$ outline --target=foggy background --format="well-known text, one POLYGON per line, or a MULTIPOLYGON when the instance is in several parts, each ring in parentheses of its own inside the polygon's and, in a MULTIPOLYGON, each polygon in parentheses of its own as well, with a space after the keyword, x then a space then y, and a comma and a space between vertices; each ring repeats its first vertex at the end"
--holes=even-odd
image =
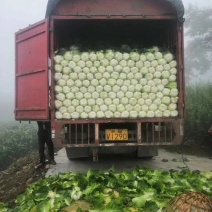
MULTIPOLYGON (((43 19, 45 15, 47 0, 38 0, 34 1, 24 0, 1 0, 0 27, 1 25, 0 42, 0 48, 1 46, 0 55, 1 60, 0 63, 0 122, 14 121, 15 95, 14 97, 15 85, 15 32, 19 31, 19 29, 22 29, 43 19)), ((204 0, 183 0, 184 5, 186 8, 189 3, 196 4, 201 7, 212 7, 212 1, 204 0)), ((208 73, 203 76, 198 77, 198 80, 203 80, 205 79, 210 80, 212 77, 212 73, 208 73)))

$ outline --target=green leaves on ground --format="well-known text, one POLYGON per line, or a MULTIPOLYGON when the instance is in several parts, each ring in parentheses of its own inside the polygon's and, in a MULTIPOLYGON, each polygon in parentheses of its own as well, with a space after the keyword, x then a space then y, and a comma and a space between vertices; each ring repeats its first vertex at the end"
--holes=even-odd
MULTIPOLYGON (((83 201, 83 204, 89 204, 89 212, 97 212, 102 211, 106 212, 133 211, 161 211, 165 208, 167 203, 173 198, 183 192, 194 191, 201 192, 212 197, 212 175, 210 172, 206 173, 194 172, 182 170, 182 172, 172 171, 166 171, 143 169, 139 168, 129 172, 122 172, 118 173, 113 170, 103 171, 89 170, 86 174, 78 173, 64 173, 41 180, 31 185, 26 189, 25 193, 19 196, 16 201, 17 207, 14 209, 8 209, 8 211, 66 211, 66 208, 70 208, 79 201, 83 201), (72 193, 81 193, 76 199, 72 193)), ((79 206, 78 211, 84 211, 79 206)))

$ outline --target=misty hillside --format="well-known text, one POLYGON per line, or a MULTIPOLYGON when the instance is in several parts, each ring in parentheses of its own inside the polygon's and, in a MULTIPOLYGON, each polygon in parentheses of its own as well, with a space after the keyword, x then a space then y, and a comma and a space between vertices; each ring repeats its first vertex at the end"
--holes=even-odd
POLYGON ((14 116, 14 101, 12 99, 8 99, 10 100, 5 101, 1 104, 0 115, 0 123, 3 122, 8 122, 15 121, 14 116))

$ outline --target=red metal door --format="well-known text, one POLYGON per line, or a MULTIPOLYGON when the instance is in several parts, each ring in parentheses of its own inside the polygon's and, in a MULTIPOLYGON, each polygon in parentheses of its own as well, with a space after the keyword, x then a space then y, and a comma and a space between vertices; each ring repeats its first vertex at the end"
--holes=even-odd
POLYGON ((15 116, 16 120, 47 120, 49 117, 49 90, 48 69, 49 41, 49 28, 48 19, 46 19, 19 31, 15 34, 16 46, 16 53, 15 84, 15 116))

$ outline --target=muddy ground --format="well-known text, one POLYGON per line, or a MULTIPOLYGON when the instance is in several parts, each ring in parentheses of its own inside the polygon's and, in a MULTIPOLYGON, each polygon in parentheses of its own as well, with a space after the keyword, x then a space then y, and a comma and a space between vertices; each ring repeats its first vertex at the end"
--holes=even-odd
MULTIPOLYGON (((48 166, 42 169, 35 169, 35 167, 38 163, 38 154, 39 153, 35 152, 27 156, 21 158, 14 163, 6 170, 0 172, 0 202, 8 203, 11 206, 13 206, 16 197, 23 192, 28 185, 42 178, 44 178, 48 170, 48 166)), ((201 157, 208 157, 212 152, 212 145, 207 143, 203 144, 185 144, 182 149, 180 146, 174 147, 169 147, 165 148, 166 150, 180 154, 188 154, 195 155, 201 157)))
POLYGON ((5 170, 0 172, 0 202, 8 203, 11 206, 15 205, 14 204, 15 199, 17 195, 23 192, 28 185, 40 179, 45 177, 45 174, 47 170, 46 168, 37 170, 35 167, 38 163, 38 155, 36 152, 24 157, 23 157, 19 159, 15 162, 7 169, 5 170))

